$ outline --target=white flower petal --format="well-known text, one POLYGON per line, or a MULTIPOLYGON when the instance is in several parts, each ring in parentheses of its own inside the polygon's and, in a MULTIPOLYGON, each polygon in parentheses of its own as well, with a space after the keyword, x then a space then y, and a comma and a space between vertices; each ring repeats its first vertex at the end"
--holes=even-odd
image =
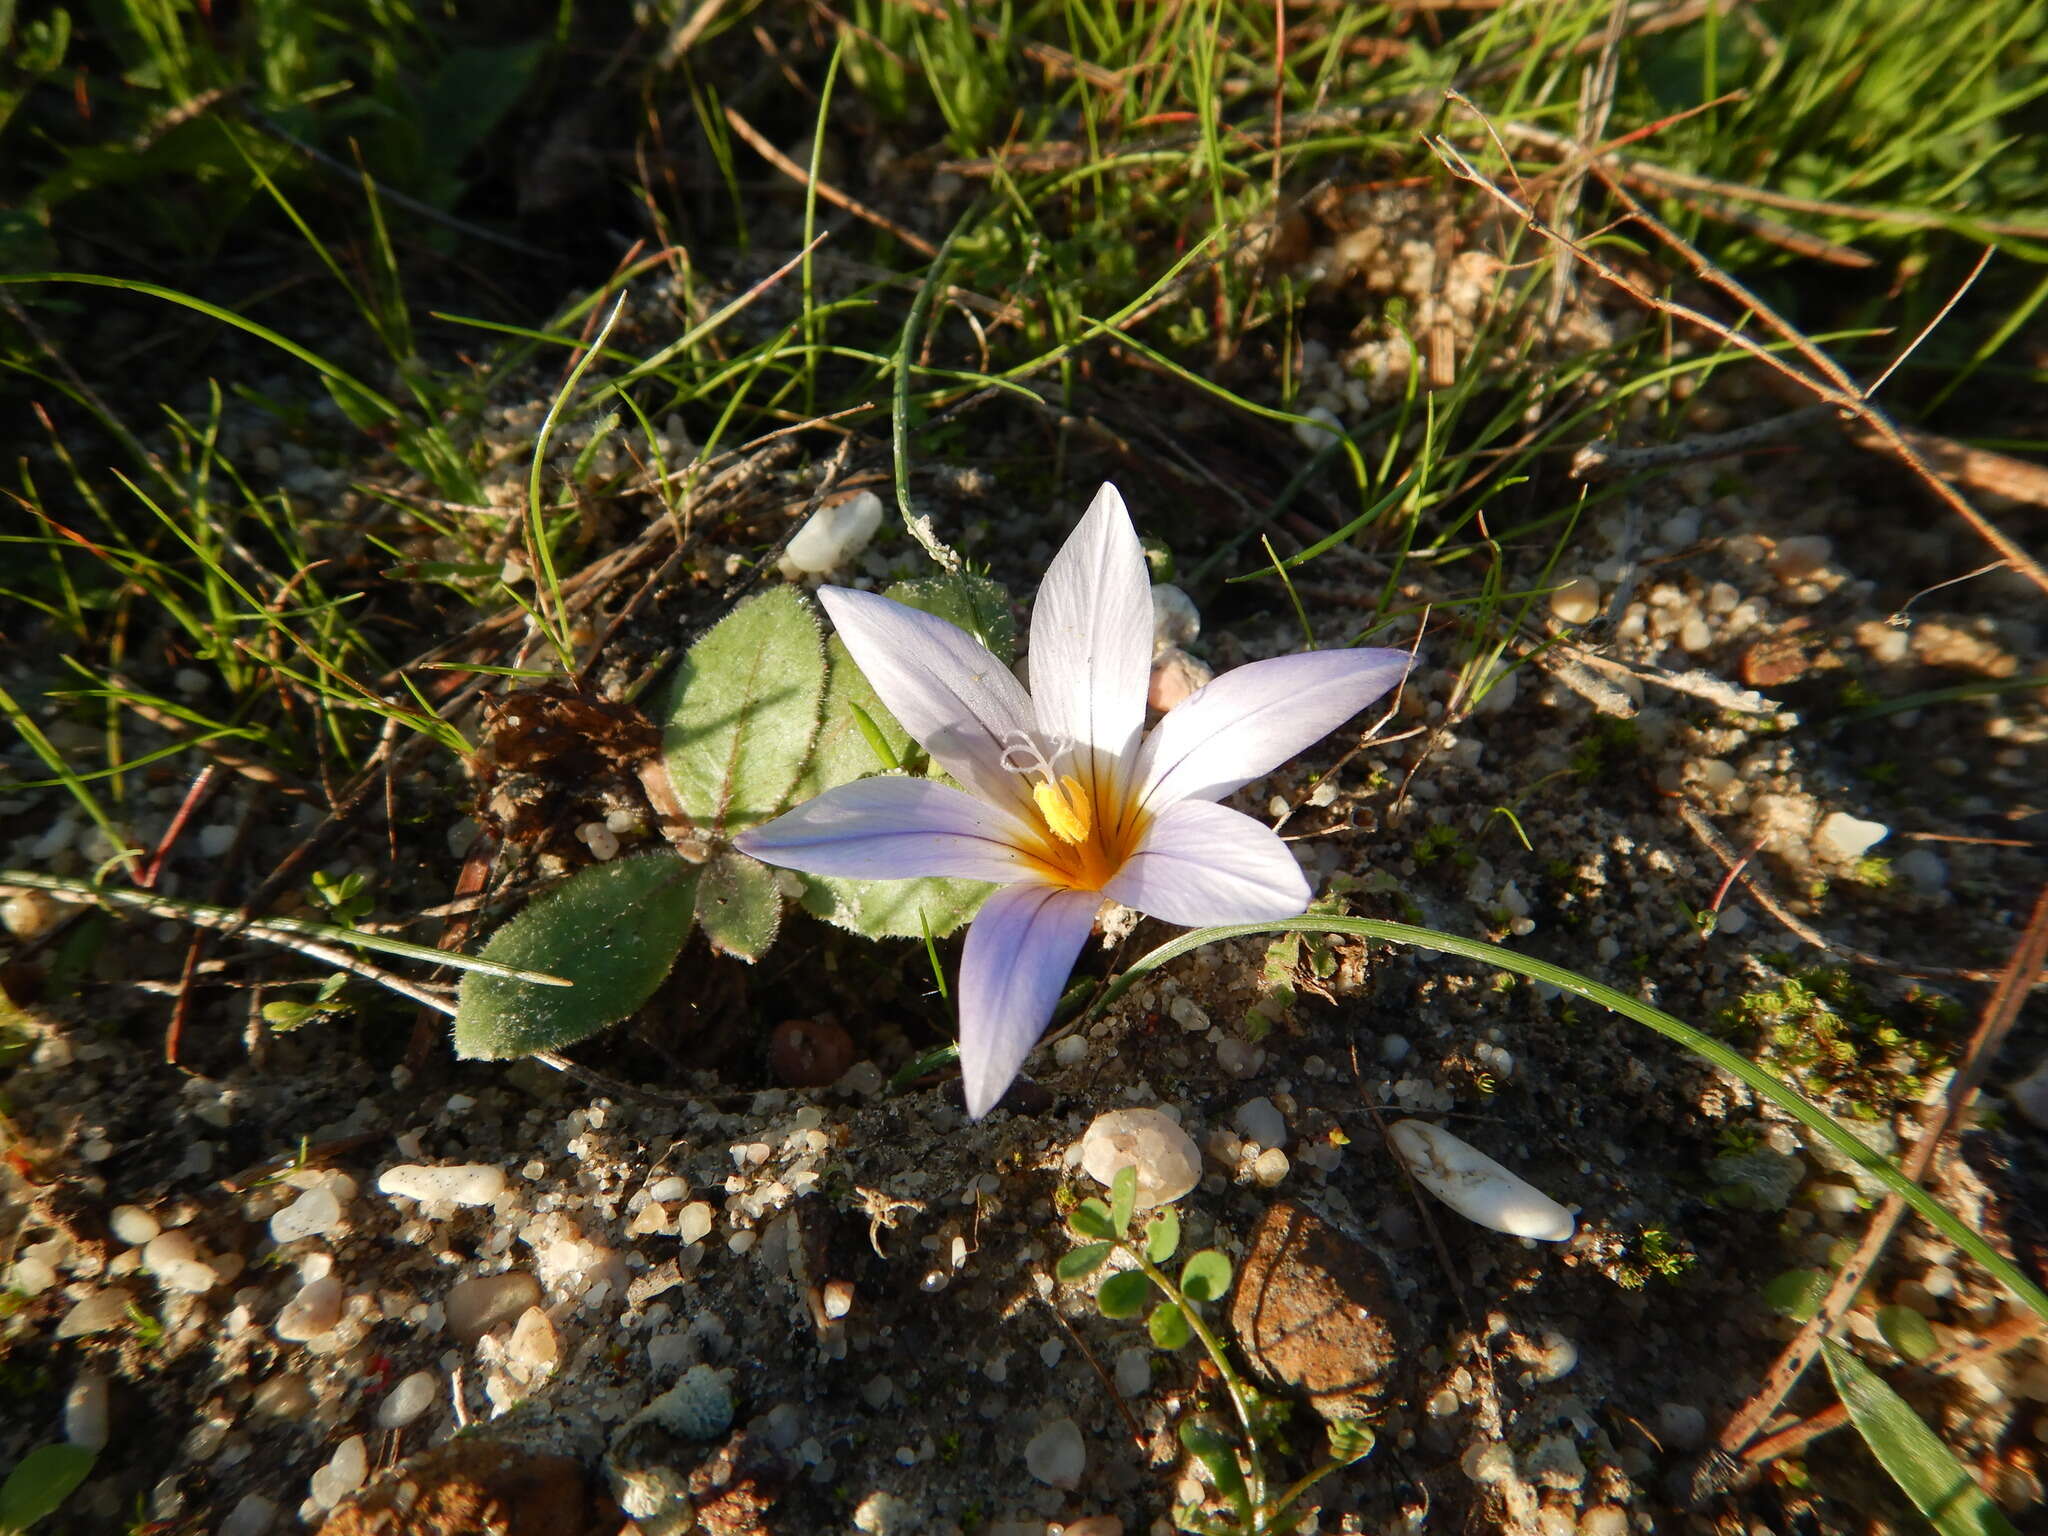
POLYGON ((1006 814, 955 788, 921 779, 877 777, 837 786, 772 820, 735 836, 733 845, 758 860, 815 874, 871 879, 895 879, 935 876, 1002 882, 1016 881, 1031 868, 1015 846, 1023 830, 1006 814))
POLYGON ((1388 649, 1349 649, 1303 653, 1248 664, 1214 679, 1167 714, 1146 740, 1139 756, 1140 799, 1155 809, 1185 799, 1218 800, 1301 752, 1392 689, 1407 672, 1411 660, 1405 652, 1388 649))
POLYGON ((1088 937, 1101 901, 1100 893, 1065 890, 1038 884, 1017 884, 998 890, 987 899, 968 931, 959 977, 960 1057, 968 1115, 977 1120, 996 1105, 1046 1027, 1078 953, 1088 937))
POLYGON ((1311 892, 1297 863, 1277 834, 1250 817, 1205 800, 1185 800, 1171 806, 1152 821, 1137 849, 1105 887, 1103 895, 1162 921, 1193 927, 1295 916, 1306 910, 1311 892))
POLYGON ((823 587, 818 596, 857 665, 896 719, 954 778, 994 804, 1029 812, 1029 790, 1022 779, 1002 766, 1005 746, 1037 725, 1031 700, 1007 668, 974 638, 951 623, 877 595, 845 588, 823 587))
POLYGON ((1049 567, 1036 598, 1031 619, 1029 662, 1033 701, 1041 731, 1054 743, 1079 748, 1075 761, 1083 770, 1122 768, 1142 729, 1152 650, 1152 602, 1143 553, 1119 492, 1106 483, 1049 567))

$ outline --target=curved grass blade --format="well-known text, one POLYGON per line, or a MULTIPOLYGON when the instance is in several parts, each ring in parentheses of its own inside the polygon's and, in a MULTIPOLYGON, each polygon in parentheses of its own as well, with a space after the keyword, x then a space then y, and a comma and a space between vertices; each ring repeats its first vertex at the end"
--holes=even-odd
POLYGON ((1721 1042, 1650 1005, 1559 966, 1499 946, 1398 922, 1312 915, 1270 922, 1219 926, 1191 931, 1157 948, 1133 964, 1097 1000, 1090 1014, 1099 1012, 1144 975, 1202 945, 1227 939, 1295 932, 1327 933, 1382 940, 1475 960, 1546 983, 1644 1025, 1754 1089, 1872 1175, 1992 1274, 2035 1314, 2048 1320, 2048 1295, 1963 1220, 1786 1083, 1721 1042))
POLYGON ((1823 1340, 1822 1349, 1830 1377, 1854 1425, 1876 1458, 1941 1536, 2017 1536, 2017 1532, 1957 1458, 1896 1391, 1845 1348, 1832 1340, 1823 1340))

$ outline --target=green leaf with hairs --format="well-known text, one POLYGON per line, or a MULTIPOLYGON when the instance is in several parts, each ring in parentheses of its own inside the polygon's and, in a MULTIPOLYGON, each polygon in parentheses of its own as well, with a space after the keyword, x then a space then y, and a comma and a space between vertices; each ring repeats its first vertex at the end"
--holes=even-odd
POLYGON ((1170 1260, 1177 1249, 1181 1234, 1180 1220, 1174 1209, 1169 1206, 1161 1209, 1153 1216, 1145 1233, 1145 1250, 1147 1258, 1154 1264, 1163 1265, 1170 1260))
POLYGON ((1129 1270, 1110 1275, 1102 1281, 1097 1293, 1097 1307, 1105 1318, 1118 1319, 1134 1317, 1141 1312, 1151 1291, 1151 1283, 1141 1271, 1129 1270))
POLYGON ((1165 1301, 1154 1309, 1147 1320, 1147 1331, 1154 1344, 1162 1350, 1175 1351, 1184 1347, 1192 1337, 1192 1330, 1185 1312, 1176 1302, 1165 1301))
POLYGON ((701 828, 733 832, 769 819, 783 807, 799 779, 817 735, 826 680, 825 658, 815 614, 793 588, 782 586, 746 599, 692 646, 678 668, 664 725, 663 749, 670 780, 683 811, 701 828))
POLYGON ((780 927, 783 898, 775 873, 759 861, 727 847, 714 855, 703 867, 697 883, 695 902, 696 918, 714 949, 753 964, 769 950, 780 927))
POLYGON ((1007 590, 987 577, 962 573, 910 579, 893 584, 883 593, 887 598, 948 621, 971 635, 1007 666, 1014 662, 1016 653, 1016 629, 1007 590))
POLYGON ((1109 1240, 1119 1235, 1110 1209, 1101 1199, 1092 1197, 1079 1203, 1068 1215, 1068 1226, 1076 1235, 1093 1240, 1109 1240))
POLYGON ((1229 1289, 1232 1271, 1228 1258, 1220 1250, 1210 1249, 1193 1254, 1185 1263, 1180 1280, 1180 1289, 1191 1301, 1212 1302, 1220 1299, 1229 1289))
POLYGON ((57 1510, 85 1478, 95 1462, 96 1452, 80 1446, 59 1443, 42 1446, 24 1456, 0 1485, 0 1531, 21 1531, 57 1510))
POLYGON ((1136 1200, 1137 1170, 1135 1165, 1128 1165, 1115 1172, 1111 1184, 1110 1219, 1116 1236, 1121 1237, 1127 1233, 1135 1210, 1136 1200))
POLYGON ((1074 1282, 1088 1277, 1107 1260, 1113 1245, 1107 1241, 1087 1244, 1070 1251, 1059 1259, 1054 1272, 1061 1281, 1074 1282))
POLYGON ((2014 1528, 1938 1436, 1885 1381, 1834 1340, 1823 1340, 1822 1348, 1829 1374, 1851 1420, 1880 1464, 1942 1536, 2016 1536, 2014 1528))
POLYGON ((699 870, 671 853, 657 852, 590 866, 530 904, 493 934, 483 951, 484 958, 561 977, 574 985, 563 989, 477 972, 464 974, 453 1031, 456 1054, 463 1059, 507 1059, 573 1044, 632 1014, 651 997, 670 971, 690 931, 699 870))

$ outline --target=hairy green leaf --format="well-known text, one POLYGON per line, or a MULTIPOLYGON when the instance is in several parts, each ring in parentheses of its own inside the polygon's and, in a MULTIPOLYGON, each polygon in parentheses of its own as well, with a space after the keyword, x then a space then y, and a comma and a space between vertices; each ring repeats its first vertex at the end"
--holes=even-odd
POLYGON ((1227 1256, 1217 1249, 1207 1249, 1190 1256, 1182 1270, 1180 1288, 1189 1299, 1200 1302, 1216 1301, 1228 1292, 1233 1270, 1227 1256))
POLYGON ((453 1033, 457 1056, 466 1059, 505 1059, 572 1044, 631 1014, 655 992, 674 964, 691 927, 698 869, 665 851, 589 866, 527 907, 498 930, 484 948, 484 958, 559 976, 574 984, 568 988, 542 986, 479 972, 468 972, 462 982, 453 1033))
POLYGON ((1838 1343, 1824 1339, 1822 1347, 1829 1374, 1851 1420, 1878 1461, 1942 1536, 2016 1536, 2014 1529, 1938 1436, 1889 1385, 1838 1343))
POLYGON ((1118 1235, 1110 1209, 1102 1200, 1092 1197, 1081 1202, 1068 1215, 1068 1225, 1076 1235, 1093 1240, 1109 1240, 1118 1235))
POLYGON ((1071 1282, 1086 1278, 1105 1262, 1114 1246, 1105 1241, 1087 1244, 1072 1250, 1060 1258, 1055 1267, 1055 1273, 1061 1281, 1071 1282))
POLYGON ((915 744, 883 704, 837 634, 825 640, 827 672, 819 729, 810 754, 791 794, 793 803, 809 799, 833 787, 903 765, 915 744), (860 726, 863 714, 878 734, 889 758, 881 756, 860 726))
POLYGON ((697 884, 695 907, 697 920, 715 949, 750 963, 757 961, 769 950, 779 929, 783 900, 774 872, 758 861, 729 848, 714 855, 703 868, 697 884))
POLYGON ((672 786, 683 810, 698 826, 732 832, 771 818, 784 805, 802 772, 818 730, 827 670, 817 620, 803 598, 786 585, 746 599, 691 648, 678 668, 664 729, 664 752, 672 786))
POLYGON ((1176 1211, 1170 1206, 1162 1208, 1155 1213, 1146 1231, 1145 1250, 1147 1258, 1155 1264, 1163 1265, 1170 1260, 1177 1249, 1181 1234, 1180 1221, 1176 1211))
POLYGON ((1916 1363, 1924 1361, 1937 1351, 1938 1341, 1928 1321, 1918 1310, 1902 1305, 1890 1305, 1876 1309, 1875 1321, 1881 1334, 1889 1345, 1904 1359, 1916 1363))
POLYGON ((1016 630, 1008 593, 1001 585, 986 577, 962 573, 910 579, 893 584, 883 593, 888 598, 946 620, 973 636, 1007 666, 1015 662, 1016 630))
POLYGON ((1134 1164, 1117 1170, 1111 1184, 1110 1220, 1116 1236, 1121 1237, 1128 1233, 1136 1203, 1137 1170, 1134 1164))
POLYGON ((934 877, 894 880, 861 880, 848 878, 804 876, 801 904, 808 914, 871 939, 921 937, 927 930, 935 939, 950 934, 973 917, 994 887, 982 882, 934 877))
POLYGON ((13 1531, 23 1530, 57 1510, 88 1474, 96 1459, 95 1451, 71 1444, 49 1444, 30 1452, 10 1471, 0 1489, 0 1530, 13 1531))
POLYGON ((1160 1349, 1170 1351, 1179 1350, 1190 1341, 1193 1334, 1186 1315, 1178 1304, 1167 1300, 1155 1308, 1148 1318, 1147 1331, 1153 1342, 1160 1349))
POLYGON ((1098 1289, 1096 1304, 1104 1317, 1115 1319, 1134 1317, 1141 1312, 1151 1291, 1151 1283, 1141 1271, 1120 1271, 1105 1278, 1098 1289))

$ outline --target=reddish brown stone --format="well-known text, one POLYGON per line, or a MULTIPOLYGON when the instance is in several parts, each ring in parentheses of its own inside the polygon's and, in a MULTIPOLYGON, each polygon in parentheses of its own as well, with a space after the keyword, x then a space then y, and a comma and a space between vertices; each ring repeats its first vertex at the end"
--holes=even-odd
POLYGON ((1385 1269, 1373 1254, 1299 1205, 1283 1200, 1269 1209, 1252 1236, 1232 1304, 1230 1323, 1250 1365, 1271 1383, 1303 1392, 1317 1411, 1329 1417, 1354 1417, 1376 1406, 1391 1391, 1404 1356, 1405 1317, 1385 1269))
POLYGON ((606 1497, 594 1494, 583 1467, 575 1460, 486 1439, 459 1438, 402 1462, 329 1514, 319 1536, 615 1536, 624 1519, 606 1497))

